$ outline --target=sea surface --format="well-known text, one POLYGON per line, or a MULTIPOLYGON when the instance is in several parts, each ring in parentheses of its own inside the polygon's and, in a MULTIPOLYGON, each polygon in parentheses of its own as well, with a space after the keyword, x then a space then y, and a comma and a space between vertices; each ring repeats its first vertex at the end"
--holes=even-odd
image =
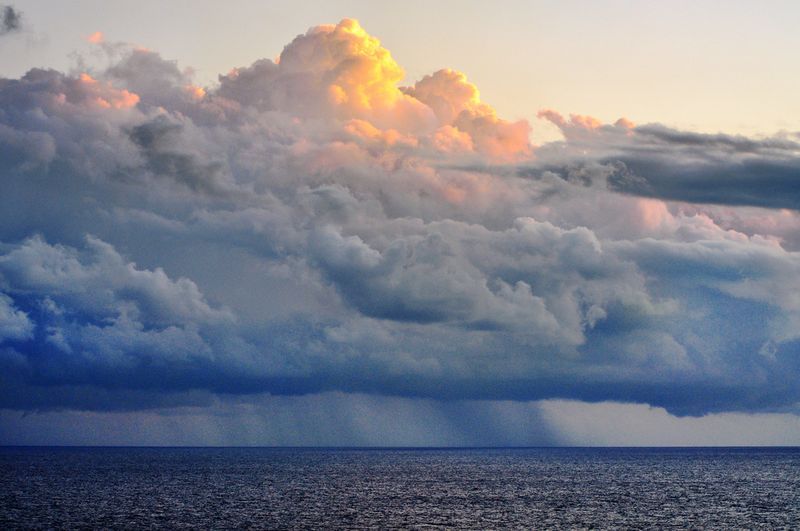
POLYGON ((222 448, 31 448, 0 447, 0 529, 33 528, 259 528, 282 529, 446 528, 469 529, 516 528, 800 528, 800 448, 724 449, 589 449, 561 448, 501 449, 316 449, 222 448))

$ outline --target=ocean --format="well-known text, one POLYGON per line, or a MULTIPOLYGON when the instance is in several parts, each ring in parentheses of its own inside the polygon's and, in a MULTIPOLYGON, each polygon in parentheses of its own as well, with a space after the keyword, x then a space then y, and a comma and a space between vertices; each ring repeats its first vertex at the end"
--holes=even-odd
POLYGON ((800 528, 800 448, 648 448, 402 449, 151 448, 80 448, 8 447, 0 449, 0 528, 85 528, 324 529, 451 528, 456 529, 551 528, 800 528))

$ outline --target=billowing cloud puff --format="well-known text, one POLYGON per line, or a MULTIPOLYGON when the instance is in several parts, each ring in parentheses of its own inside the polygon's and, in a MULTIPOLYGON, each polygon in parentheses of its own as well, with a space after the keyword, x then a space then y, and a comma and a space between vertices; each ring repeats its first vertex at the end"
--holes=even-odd
POLYGON ((481 101, 478 89, 474 84, 468 82, 464 74, 453 70, 445 69, 423 78, 412 87, 405 89, 407 93, 428 105, 435 113, 443 127, 439 134, 446 134, 454 128, 459 132, 466 133, 476 148, 483 153, 500 158, 518 158, 530 154, 529 134, 530 128, 526 121, 512 123, 497 117, 494 109, 481 101))
POLYGON ((220 78, 219 94, 244 104, 253 105, 263 110, 286 110, 312 117, 331 115, 341 119, 348 118, 368 119, 381 128, 394 128, 403 131, 422 131, 434 125, 431 109, 402 93, 397 86, 404 76, 403 70, 376 38, 366 33, 355 20, 346 19, 336 25, 318 26, 298 37, 283 50, 277 63, 264 59, 245 69, 235 69, 220 78))
POLYGON ((34 327, 33 322, 29 319, 27 314, 16 309, 11 298, 3 294, 0 298, 0 342, 6 339, 24 340, 30 337, 34 327))
POLYGON ((138 270, 134 264, 128 263, 108 244, 90 236, 86 243, 91 256, 89 263, 83 262, 74 250, 58 246, 51 246, 38 237, 33 237, 0 258, 0 275, 11 293, 47 293, 51 300, 62 301, 74 310, 97 315, 114 317, 123 311, 134 311, 143 322, 155 324, 196 323, 224 320, 230 317, 227 313, 210 308, 193 282, 184 278, 174 281, 170 280, 163 270, 147 271, 138 270))
POLYGON ((792 184, 798 140, 790 135, 761 140, 677 132, 658 125, 637 126, 623 119, 609 126, 588 117, 542 113, 562 129, 564 140, 533 148, 528 141, 529 124, 501 119, 462 73, 444 69, 402 88, 403 72, 384 47, 351 19, 338 24, 316 27, 292 41, 276 61, 264 59, 221 76, 217 86, 197 87, 189 70, 150 51, 94 40, 115 58, 110 67, 74 75, 34 68, 20 79, 0 79, 0 375, 0 407, 14 409, 140 410, 278 395, 333 393, 465 401, 563 399, 648 403, 678 414, 788 409, 800 402, 800 326, 798 217, 792 184))
POLYGON ((221 77, 217 94, 241 105, 255 107, 262 111, 274 110, 287 111, 306 118, 334 117, 340 119, 357 119, 380 129, 416 134, 439 149, 448 151, 453 147, 466 147, 501 159, 524 155, 530 152, 527 122, 511 123, 498 118, 491 107, 480 101, 477 88, 467 81, 463 74, 449 70, 442 70, 422 79, 413 87, 403 89, 398 85, 405 73, 378 40, 365 32, 356 20, 346 19, 336 25, 318 26, 299 36, 283 50, 277 62, 263 58, 247 68, 238 68, 221 77), (443 139, 444 135, 457 139, 452 144, 443 139))

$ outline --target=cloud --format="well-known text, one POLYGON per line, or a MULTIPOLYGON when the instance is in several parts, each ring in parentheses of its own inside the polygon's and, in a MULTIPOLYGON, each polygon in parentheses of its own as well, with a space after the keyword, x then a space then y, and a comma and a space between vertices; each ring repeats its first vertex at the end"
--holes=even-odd
POLYGON ((30 443, 127 445, 296 446, 475 446, 498 445, 539 446, 555 444, 550 428, 542 422, 539 405, 534 403, 464 401, 444 403, 431 400, 333 392, 289 397, 258 395, 244 401, 233 398, 216 399, 207 404, 140 412, 39 412, 23 416, 9 410, 0 410, 0 440, 12 444, 30 443), (77 433, 71 428, 76 425, 87 426, 86 430, 77 433))
POLYGON ((325 393, 290 397, 259 396, 244 400, 222 398, 202 405, 166 408, 157 411, 115 412, 79 411, 41 411, 23 415, 12 410, 0 410, 0 438, 5 444, 28 445, 259 446, 433 447, 438 446, 471 447, 503 446, 530 447, 577 445, 632 446, 791 446, 800 441, 800 417, 785 413, 760 414, 724 413, 695 418, 675 417, 660 409, 637 404, 603 403, 590 404, 572 401, 551 400, 538 402, 486 401, 440 401, 357 394, 325 393))
POLYGON ((22 14, 16 10, 14 6, 8 5, 0 5, 0 36, 20 31, 22 27, 22 14))
POLYGON ((3 294, 0 298, 0 342, 7 340, 23 340, 31 338, 34 326, 33 322, 29 319, 27 314, 16 309, 11 298, 3 294))
POLYGON ((542 416, 550 427, 552 436, 564 444, 610 446, 647 446, 651 447, 680 446, 795 446, 800 432, 800 419, 796 415, 781 413, 757 415, 737 413, 724 413, 695 418, 681 418, 670 415, 662 409, 633 404, 605 403, 589 404, 565 401, 548 401, 541 404, 542 416))
POLYGON ((404 72, 378 40, 365 32, 356 20, 346 19, 335 25, 317 26, 297 38, 284 48, 277 63, 263 59, 244 69, 235 69, 220 78, 219 94, 245 105, 254 106, 263 110, 287 109, 309 116, 334 116, 338 118, 368 118, 381 128, 393 128, 403 131, 426 129, 434 125, 431 109, 401 92, 396 84, 404 77, 404 72))
POLYGON ((494 109, 481 101, 477 87, 468 81, 463 73, 448 69, 444 69, 424 77, 413 86, 406 88, 405 92, 427 105, 433 110, 442 126, 439 134, 452 135, 453 128, 462 133, 466 133, 474 146, 482 153, 499 158, 520 158, 531 154, 529 139, 530 127, 526 121, 512 123, 497 117, 494 109))
POLYGON ((474 150, 503 159, 531 152, 528 137, 529 127, 525 122, 510 123, 498 118, 492 108, 480 101, 477 89, 459 72, 442 70, 424 78, 413 87, 402 88, 397 85, 404 78, 404 72, 378 40, 366 33, 356 20, 346 19, 335 25, 318 26, 298 37, 285 47, 277 62, 263 59, 244 69, 235 69, 220 78, 219 95, 242 105, 263 110, 286 110, 305 116, 363 120, 380 129, 419 134, 424 142, 431 142, 431 135, 452 135, 454 126, 464 137, 462 144, 469 138, 474 150))
POLYGON ((605 180, 613 191, 634 195, 694 203, 800 209, 800 197, 797 192, 800 179, 800 137, 785 132, 769 138, 755 139, 735 135, 694 133, 676 130, 659 124, 635 125, 623 118, 612 125, 606 125, 591 117, 572 115, 568 121, 555 111, 545 110, 540 115, 560 128, 565 138, 557 150, 542 150, 539 165, 545 166, 556 158, 555 165, 564 165, 567 158, 570 165, 587 165, 598 161, 610 170, 596 178, 605 180))
POLYGON ((133 310, 145 323, 172 324, 223 320, 228 317, 226 312, 212 309, 203 299, 196 285, 185 277, 173 282, 160 268, 153 271, 140 270, 132 263, 126 263, 110 244, 89 236, 86 241, 88 257, 84 260, 74 249, 51 245, 38 237, 33 237, 0 257, 0 269, 4 283, 12 293, 47 293, 51 300, 62 301, 73 309, 97 315, 113 315, 133 310), (133 303, 134 307, 121 309, 125 303, 133 303))
POLYGON ((699 135, 624 121, 608 126, 588 117, 542 114, 561 127, 565 140, 533 148, 528 141, 529 124, 501 119, 462 73, 444 69, 402 88, 404 73, 388 51, 353 19, 310 29, 287 45, 277 61, 262 59, 221 76, 217 86, 197 87, 190 71, 152 51, 100 40, 112 59, 111 66, 74 74, 34 68, 19 79, 0 79, 0 369, 0 407, 12 410, 138 411, 209 407, 218 400, 255 401, 262 395, 288 398, 343 393, 375 400, 466 401, 529 401, 557 399, 646 403, 678 415, 792 410, 800 400, 798 349, 800 259, 788 169, 796 159, 796 139, 790 135, 757 140, 721 135, 699 135), (755 167, 763 168, 770 186, 756 187, 755 167))
POLYGON ((100 31, 96 31, 86 37, 87 42, 94 44, 100 44, 105 41, 105 37, 104 33, 100 31))

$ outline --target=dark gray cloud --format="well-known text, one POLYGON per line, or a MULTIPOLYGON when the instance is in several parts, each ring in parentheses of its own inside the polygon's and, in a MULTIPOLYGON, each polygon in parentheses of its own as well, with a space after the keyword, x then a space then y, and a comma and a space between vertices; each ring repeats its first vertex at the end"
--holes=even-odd
POLYGON ((210 407, 219 400, 256 401, 265 396, 392 395, 415 401, 518 401, 565 399, 648 403, 678 414, 788 409, 800 401, 800 303, 797 299, 800 257, 787 242, 800 225, 796 213, 772 208, 791 205, 796 142, 791 136, 762 140, 677 132, 658 126, 594 126, 589 120, 560 121, 566 140, 533 149, 518 136, 527 126, 500 120, 460 73, 444 70, 401 92, 397 72, 378 46, 358 46, 365 37, 348 22, 298 37, 278 64, 267 59, 225 75, 216 89, 199 89, 187 71, 151 52, 117 47, 118 61, 107 70, 77 76, 35 68, 19 79, 0 79, 0 390, 0 408, 19 410, 143 411, 148 409, 210 407))
POLYGON ((179 148, 182 124, 171 122, 161 115, 153 120, 133 127, 130 131, 130 138, 139 148, 146 161, 146 167, 157 179, 171 179, 196 191, 214 194, 224 194, 227 187, 225 182, 224 167, 220 162, 203 162, 201 154, 179 148))
POLYGON ((800 209, 800 160, 746 160, 741 162, 691 165, 682 166, 659 160, 630 158, 619 158, 613 160, 620 163, 619 170, 608 177, 609 188, 619 192, 643 196, 696 203, 800 209))
POLYGON ((22 27, 22 14, 11 5, 0 5, 0 36, 15 32, 20 31, 22 27))
MULTIPOLYGON (((538 168, 555 170, 566 178, 575 179, 578 168, 587 168, 593 160, 605 165, 611 170, 606 172, 583 171, 583 182, 605 178, 610 188, 621 193, 693 203, 800 209, 800 137, 786 133, 769 138, 754 139, 741 136, 721 134, 705 134, 675 130, 658 124, 638 126, 600 125, 575 116, 570 122, 553 112, 546 112, 542 114, 561 128, 566 138, 559 149, 544 149, 542 161, 556 160, 550 168, 543 164, 538 168)), ((537 175, 535 166, 521 170, 521 174, 537 175)))

